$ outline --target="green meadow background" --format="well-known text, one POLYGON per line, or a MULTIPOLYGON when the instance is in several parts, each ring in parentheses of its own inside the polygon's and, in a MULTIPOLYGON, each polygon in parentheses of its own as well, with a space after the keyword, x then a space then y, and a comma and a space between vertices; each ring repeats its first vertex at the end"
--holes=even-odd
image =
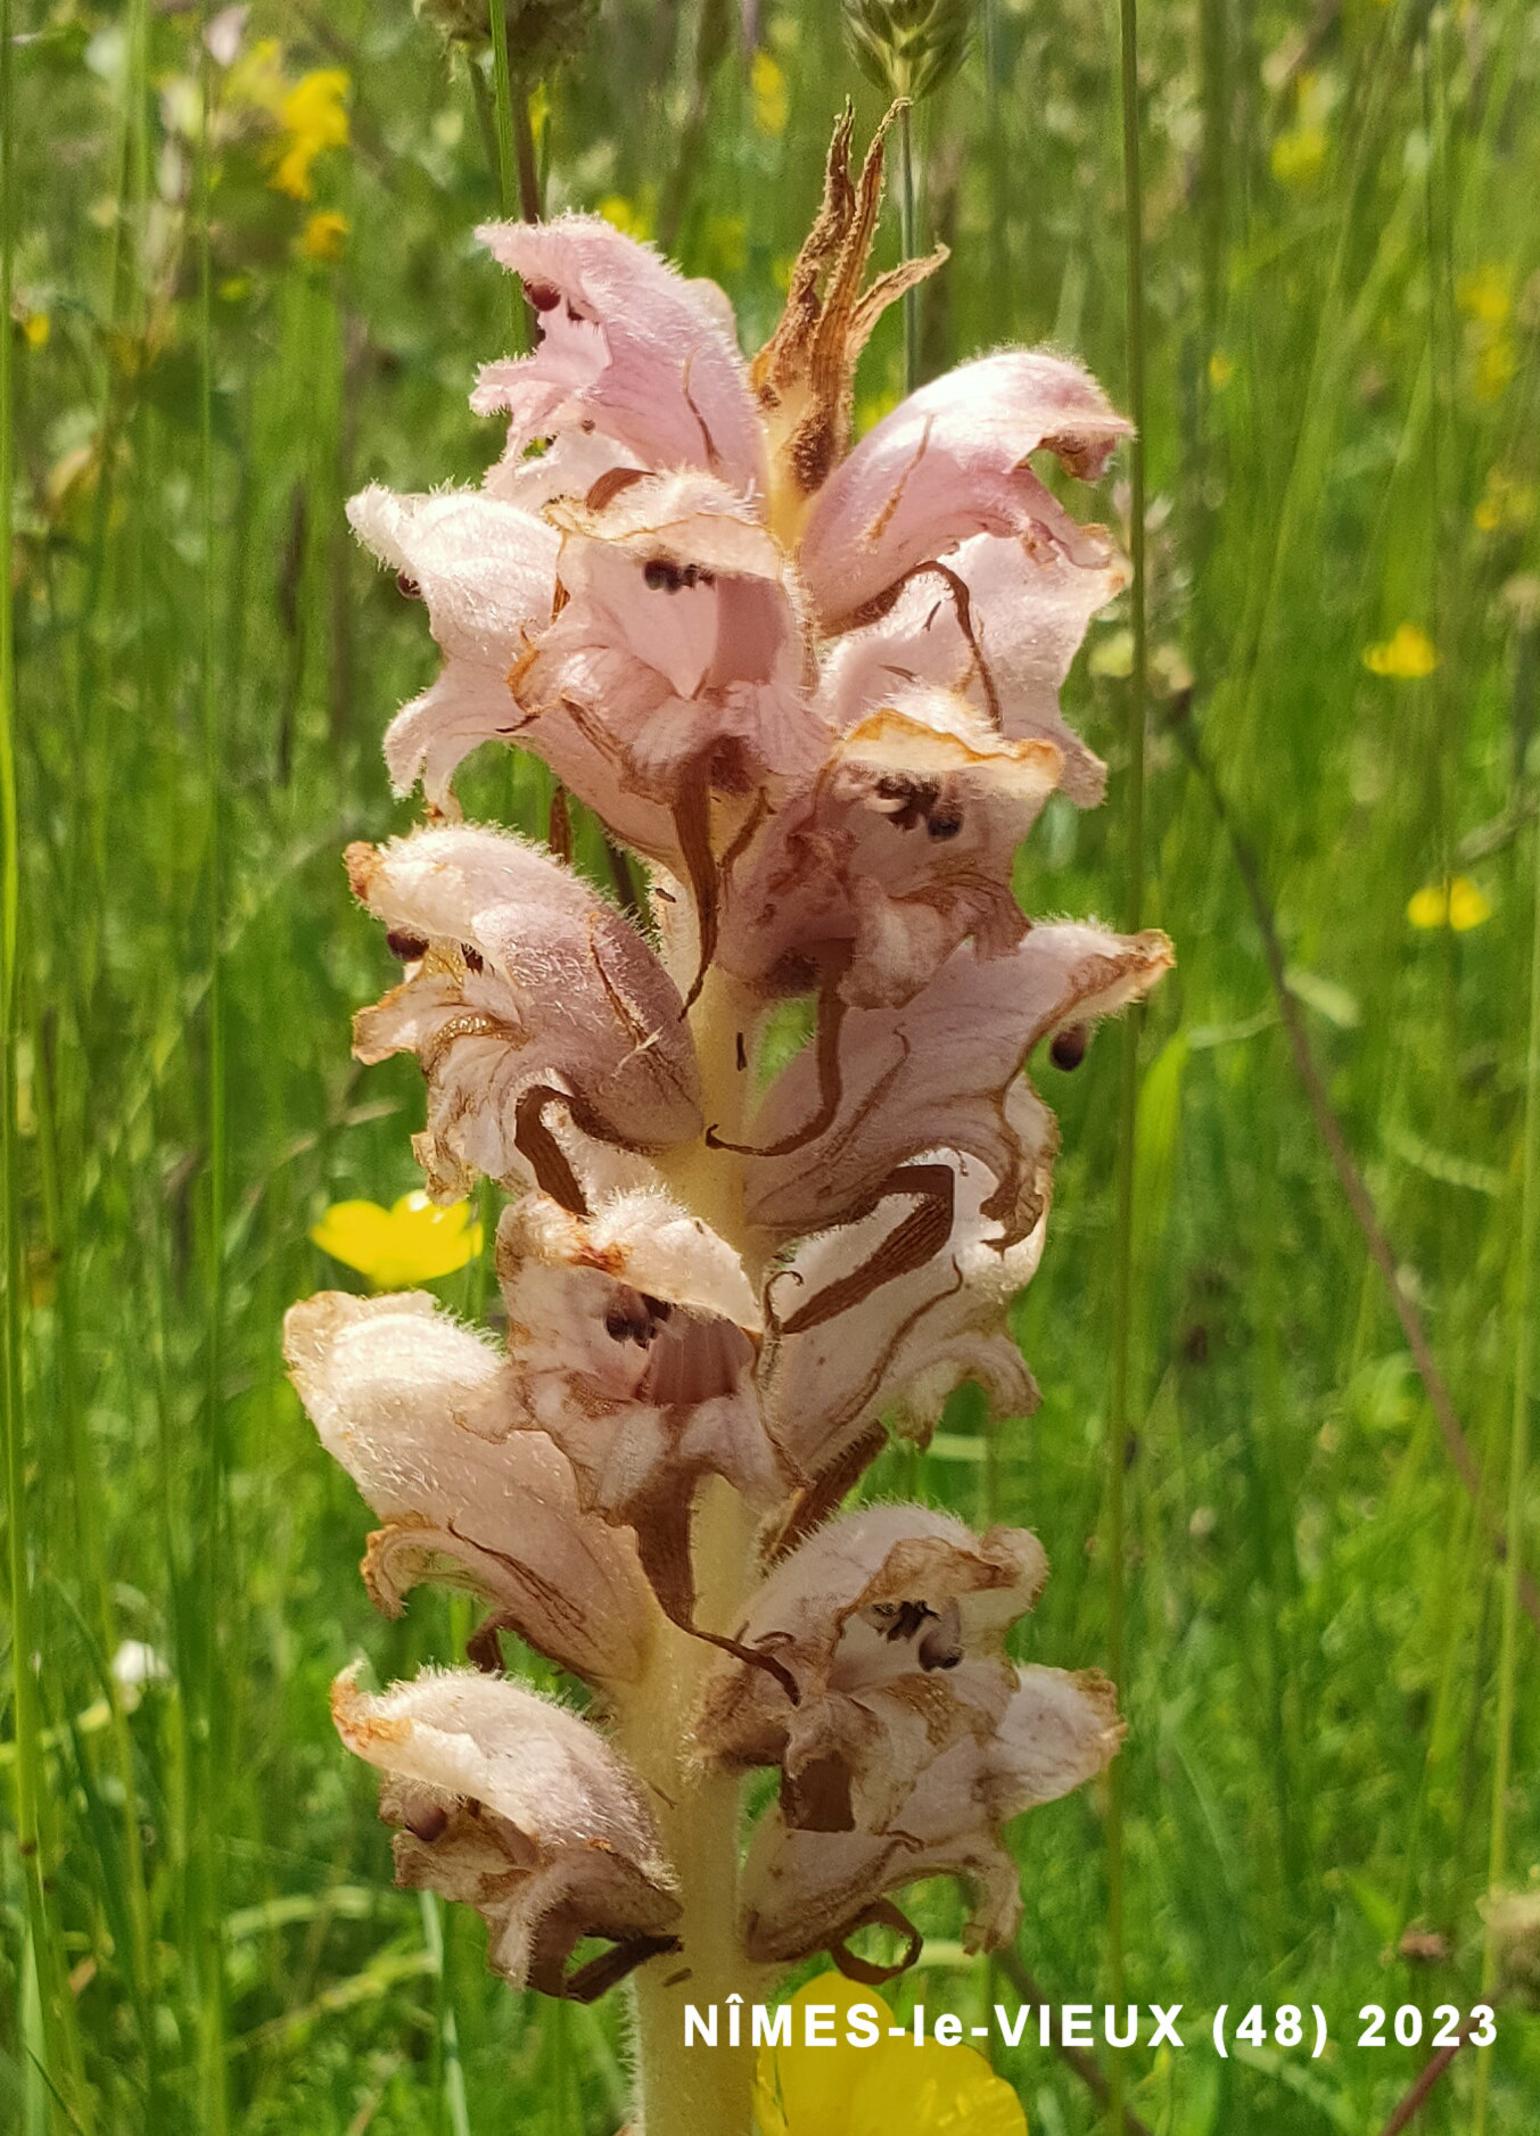
MULTIPOLYGON (((1540 2028, 1522 2010, 1523 1951, 1486 1946, 1483 1900, 1540 1878, 1536 1640, 1491 1534, 1514 1517, 1535 1552, 1537 1492, 1524 1473, 1540 1146, 1531 1021, 1540 672, 1540 8, 1510 0, 1158 0, 1140 24, 1148 646, 1143 905, 1181 957, 1143 1027, 1130 1226, 1119 1226, 1119 1038, 1103 1036, 1075 1076, 1039 1067, 1065 1138, 1049 1256, 1017 1314, 1043 1408, 992 1429, 963 1396, 926 1457, 886 1456, 867 1486, 1034 1525, 1056 1569, 1021 1651, 1071 1666, 1108 1660, 1114 1522, 1127 1555, 1122 1802, 1084 1791, 1017 1828, 1028 1913, 1017 1952, 992 1969, 962 1960, 950 1891, 926 1893, 927 1962, 898 1992, 969 2013, 1029 1972, 1049 1999, 1102 1999, 1115 1961, 1108 1895, 1120 1861, 1128 1996, 1186 2005, 1187 2051, 1126 2057, 1127 2104, 1153 2136, 1311 2136, 1388 2129, 1430 2046, 1355 2047, 1362 2005, 1469 2006, 1498 1972, 1500 2046, 1460 2052, 1414 2124, 1443 2136, 1540 2128, 1540 2028), (1215 2008, 1320 2002, 1329 2053, 1203 2045, 1215 2008), (1435 1361, 1482 1497, 1459 1474, 1407 1327, 1435 1361), (1122 1506, 1109 1507, 1114 1356, 1130 1359, 1122 1506), (1117 1313, 1121 1249, 1132 1253, 1132 1311, 1117 1313)), ((613 2136, 624 2117, 622 1998, 580 2011, 513 1996, 485 1971, 481 1924, 392 1889, 371 1774, 342 1753, 326 1717, 329 1678, 361 1649, 383 1679, 453 1651, 451 1607, 424 1590, 398 1626, 372 1616, 355 1570, 369 1519, 282 1381, 276 1335, 289 1301, 346 1277, 306 1236, 330 1201, 411 1189, 416 1069, 351 1065, 347 1019, 388 980, 384 946, 346 898, 340 847, 400 825, 377 750, 384 721, 435 665, 422 616, 350 543, 341 504, 361 484, 475 480, 499 442, 465 407, 475 363, 510 346, 511 291, 471 238, 518 175, 497 156, 498 98, 403 0, 260 4, 212 25, 176 1, 8 0, 2 13, 9 638, 1 643, 8 1541, 0 1874, 0 2128, 178 2136, 613 2136)), ((770 330, 843 96, 869 129, 883 103, 849 58, 832 0, 603 0, 586 40, 548 79, 514 85, 550 206, 598 207, 725 284, 751 348, 770 330)), ((981 0, 966 66, 914 119, 920 234, 953 247, 919 312, 924 371, 1009 339, 1080 352, 1126 406, 1131 391, 1118 10, 1106 0, 981 0)), ((1095 625, 1068 702, 1113 775, 1099 815, 1051 809, 1020 865, 1031 910, 1119 916, 1128 900, 1140 646, 1128 604, 1095 625)), ((1113 2127, 1081 2076, 1031 2045, 999 2056, 1040 2136, 1113 2127)), ((540 775, 489 760, 469 777, 471 804, 543 823, 540 775)), ((862 372, 863 422, 902 388, 903 324, 888 318, 862 372)), ((1128 531, 1127 459, 1095 510, 1128 531)), ((488 1286, 475 1265, 437 1288, 474 1311, 488 1286)))

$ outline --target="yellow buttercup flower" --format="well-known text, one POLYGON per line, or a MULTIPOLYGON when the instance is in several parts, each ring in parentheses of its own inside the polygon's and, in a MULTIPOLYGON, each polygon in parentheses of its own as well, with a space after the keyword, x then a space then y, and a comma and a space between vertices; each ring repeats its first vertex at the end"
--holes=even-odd
POLYGON ((889 2037, 893 2014, 877 1993, 829 1973, 809 1982, 792 1998, 792 2042, 760 2050, 756 2078, 756 2116, 761 2136, 937 2136, 1027 2136, 1027 2119, 1018 2097, 974 2049, 889 2037), (804 2039, 804 2012, 811 2004, 834 2010, 819 2028, 834 2044, 810 2046, 804 2039), (856 2023, 880 2028, 874 2045, 853 2045, 848 2036, 853 2013, 866 2012, 856 2023))
POLYGON ((296 248, 300 257, 318 264, 334 264, 342 258, 350 230, 348 218, 336 211, 317 211, 309 216, 296 242, 296 248))
POLYGON ((270 183, 271 187, 301 201, 313 197, 312 166, 322 152, 348 144, 349 122, 346 101, 350 78, 343 69, 315 69, 300 77, 284 95, 276 112, 283 135, 270 183))
POLYGON ((22 335, 27 347, 35 351, 46 347, 51 335, 51 320, 47 311, 31 310, 24 313, 21 319, 22 335))
POLYGON ((1414 893, 1407 906, 1407 919, 1418 930, 1432 930, 1447 927, 1456 932, 1468 931, 1482 924, 1492 916, 1493 907, 1481 888, 1470 878, 1457 876, 1444 883, 1427 884, 1414 893))
POLYGON ((1372 674, 1399 680, 1424 679, 1438 667, 1440 657, 1432 640, 1420 626, 1410 622, 1402 622, 1389 639, 1369 646, 1364 651, 1363 664, 1372 674))
POLYGON ((785 72, 777 60, 767 51, 761 48, 755 52, 750 68, 750 87, 754 125, 760 133, 771 138, 779 138, 785 131, 789 114, 789 98, 785 72))
POLYGON ((430 1281, 461 1269, 482 1251, 483 1227, 473 1219, 469 1201, 439 1207, 421 1189, 399 1198, 389 1210, 369 1200, 350 1200, 333 1204, 308 1236, 333 1258, 365 1276, 375 1290, 387 1291, 430 1281))

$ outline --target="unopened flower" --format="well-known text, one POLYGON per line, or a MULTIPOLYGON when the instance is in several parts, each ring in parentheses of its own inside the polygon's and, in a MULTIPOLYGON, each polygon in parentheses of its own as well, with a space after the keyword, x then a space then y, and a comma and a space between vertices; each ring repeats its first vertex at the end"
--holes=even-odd
POLYGON ((1372 644, 1364 650, 1363 665, 1374 675, 1400 680, 1420 680, 1433 673, 1439 664, 1440 656, 1432 640, 1420 626, 1411 622, 1401 622, 1389 639, 1372 644))
POLYGON ((793 2023, 790 2041, 760 2049, 755 2098, 760 2136, 881 2136, 900 2129, 908 2136, 1026 2136, 1027 2120, 1017 2095, 974 2048, 915 2041, 880 1995, 833 1972, 808 1981, 791 2000, 793 2023), (832 2014, 818 2022, 830 2028, 830 2045, 810 2045, 803 2036, 807 2013, 814 2009, 832 2014), (874 2025, 877 2034, 868 2046, 848 2036, 858 2027, 861 2040, 874 2025))
POLYGON ((1466 932, 1482 924, 1492 916, 1492 905, 1480 886, 1464 875, 1424 886, 1414 893, 1407 905, 1407 919, 1418 930, 1433 930, 1447 927, 1456 932, 1466 932))
POLYGON ((389 1209, 365 1199, 333 1203, 309 1233, 312 1241, 334 1259, 364 1275, 378 1291, 429 1281, 454 1273, 480 1255, 483 1231, 467 1201, 439 1207, 420 1189, 399 1197, 389 1209))
POLYGON ((350 136, 347 100, 350 85, 347 73, 338 67, 308 71, 284 92, 276 112, 281 135, 275 150, 270 186, 302 202, 313 197, 313 165, 324 152, 347 145, 350 136))
POLYGON ((973 26, 974 11, 968 0, 844 0, 844 18, 851 49, 866 75, 891 96, 921 99, 935 92, 959 70, 966 55, 973 26))

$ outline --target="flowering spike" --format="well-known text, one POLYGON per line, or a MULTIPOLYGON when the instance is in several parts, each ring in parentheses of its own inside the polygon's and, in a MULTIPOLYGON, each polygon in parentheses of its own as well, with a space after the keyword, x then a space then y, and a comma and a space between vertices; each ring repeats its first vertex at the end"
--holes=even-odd
POLYGON ((852 370, 876 312, 930 261, 865 284, 881 189, 882 132, 853 174, 849 113, 836 128, 821 207, 776 334, 749 371, 721 296, 592 216, 482 233, 528 288, 542 329, 533 355, 484 369, 474 405, 508 417, 508 447, 479 490, 355 499, 354 528, 424 606, 445 665, 386 737, 392 780, 425 788, 432 820, 400 839, 350 849, 350 877, 404 975, 355 1025, 360 1059, 414 1053, 428 1085, 418 1156, 440 1202, 488 1181, 505 1195, 495 1256, 506 1326, 493 1347, 420 1296, 319 1297, 290 1316, 289 1366, 318 1431, 377 1513, 364 1577, 388 1612, 425 1576, 471 1588, 489 1610, 461 1669, 369 1698, 344 1678, 336 1704, 344 1740, 384 1770, 400 1878, 477 1905, 508 1979, 585 1996, 634 1969, 642 2122, 686 2136, 749 2136, 752 2066, 742 2053, 680 2059, 684 2001, 722 2003, 819 1949, 870 1981, 852 1936, 881 1922, 919 1949, 898 1899, 915 1878, 949 1872, 972 1887, 971 1943, 1011 1934, 1022 1906, 1005 1824, 1102 1770, 1121 1738, 1113 1689, 1093 1673, 1012 1666, 1003 1642, 1047 1574, 1036 1538, 911 1506, 838 1510, 893 1428, 923 1439, 962 1379, 1017 1416, 1037 1399, 1006 1314, 1045 1251, 1058 1127, 1025 1073, 1038 1048, 1073 1066, 1097 1020, 1145 997, 1172 963, 1166 937, 1027 917, 1012 892, 1018 851, 1052 791, 1095 802, 1105 771, 1063 718, 1057 694, 1092 615, 1120 590, 1124 567, 1102 529, 1081 525, 1027 463, 1040 450, 1091 481, 1128 428, 1084 370, 1060 354, 1004 349, 926 386, 850 447, 852 370), (453 817, 452 775, 467 752, 494 738, 536 754, 645 866, 646 906, 633 923, 551 851, 453 817), (596 1687, 588 1721, 497 1678, 508 1630, 596 1687), (751 1766, 777 1774, 776 1798, 739 1861, 740 1781, 751 1766), (610 1953, 573 1971, 576 1942, 592 1933, 610 1953))

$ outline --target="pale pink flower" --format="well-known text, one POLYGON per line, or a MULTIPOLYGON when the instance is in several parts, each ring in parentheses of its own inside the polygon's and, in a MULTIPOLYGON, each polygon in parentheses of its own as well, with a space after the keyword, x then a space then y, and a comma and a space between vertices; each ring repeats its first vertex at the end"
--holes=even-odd
POLYGON ((427 1577, 468 1588, 492 1610, 481 1636, 482 1650, 495 1655, 494 1633, 510 1629, 554 1661, 593 1682, 636 1681, 646 1665, 656 1616, 630 1535, 583 1519, 571 1467, 549 1441, 534 1431, 511 1437, 524 1415, 524 1397, 512 1364, 418 1293, 367 1299, 327 1292, 289 1310, 284 1350, 295 1385, 327 1449, 348 1472, 383 1525, 370 1537, 362 1571, 372 1599, 388 1615, 398 1615, 410 1588, 427 1577))
POLYGON ((839 1953, 855 1930, 870 1920, 887 1918, 880 1903, 907 1885, 940 1874, 956 1875, 970 1888, 974 1901, 963 1938, 966 1949, 992 1948, 1012 1939, 1023 1913, 1019 1868, 1005 1843, 1004 1827, 1022 1812, 1065 1795, 1106 1768, 1123 1734, 1110 1684, 1094 1673, 1031 1667, 1017 1671, 1014 1689, 989 1727, 948 1729, 934 1755, 924 1759, 892 1815, 876 1828, 828 1831, 791 1825, 779 1805, 767 1812, 752 1837, 742 1885, 746 1952, 757 1962, 784 1966, 823 1948, 839 1953))
POLYGON ((504 1184, 534 1182, 575 1208, 585 1205, 580 1174, 551 1121, 564 1120, 584 1137, 633 1151, 667 1148, 700 1129, 698 1073, 678 991, 630 922, 547 853, 491 828, 450 826, 416 831, 383 847, 350 847, 349 870, 355 894, 382 923, 408 974, 401 984, 355 1020, 355 1051, 367 1063, 404 1051, 417 1053, 429 1085, 428 1125, 415 1144, 435 1196, 456 1200, 477 1172, 504 1184))
POLYGON ((769 1511, 785 1497, 791 1478, 766 1431, 755 1377, 761 1325, 760 1302, 735 1253, 700 1221, 656 1191, 609 1198, 590 1219, 577 1218, 543 1195, 527 1196, 504 1213, 497 1239, 497 1267, 508 1315, 508 1347, 529 1424, 548 1433, 569 1459, 583 1505, 634 1529, 655 1588, 671 1614, 687 1622, 694 1601, 688 1547, 695 1493, 705 1476, 718 1475, 754 1506, 769 1511))
POLYGON ((398 1828, 395 1851, 397 1882, 471 1904, 488 1925, 488 1964, 512 1984, 586 2001, 647 1959, 675 1947, 675 1879, 662 1854, 656 1823, 635 1780, 595 1728, 554 1702, 473 1670, 429 1672, 376 1697, 359 1690, 352 1671, 338 1678, 332 1693, 333 1717, 346 1745, 385 1773, 380 1816, 398 1828), (587 1936, 606 1940, 611 1950, 572 1974, 567 1968, 577 1945, 587 1936))

